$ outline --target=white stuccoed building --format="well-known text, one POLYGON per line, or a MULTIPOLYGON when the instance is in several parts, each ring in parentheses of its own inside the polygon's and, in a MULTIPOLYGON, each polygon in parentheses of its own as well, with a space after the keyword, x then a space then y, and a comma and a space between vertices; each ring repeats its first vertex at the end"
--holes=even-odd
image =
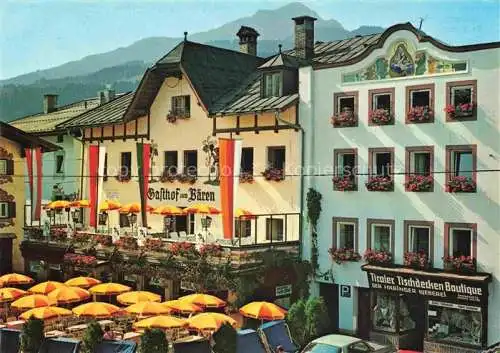
MULTIPOLYGON (((309 51, 311 65, 299 69, 300 120, 304 130, 304 164, 308 172, 315 171, 318 176, 304 176, 304 200, 310 187, 322 194, 322 210, 317 229, 320 273, 324 274, 313 283, 313 292, 324 296, 333 320, 341 331, 381 341, 389 341, 402 348, 430 352, 475 352, 500 340, 500 118, 500 42, 453 47, 429 37, 408 23, 389 27, 384 33, 325 43, 315 42, 313 37, 305 42, 314 44, 314 51, 309 51), (371 260, 345 261, 341 258, 356 252, 362 256, 371 248, 371 260), (337 263, 333 261, 328 249, 336 249, 337 263)), ((303 257, 309 259, 311 252, 310 228, 304 221, 303 238, 303 257)), ((314 36, 314 18, 305 18, 306 35, 314 36)))

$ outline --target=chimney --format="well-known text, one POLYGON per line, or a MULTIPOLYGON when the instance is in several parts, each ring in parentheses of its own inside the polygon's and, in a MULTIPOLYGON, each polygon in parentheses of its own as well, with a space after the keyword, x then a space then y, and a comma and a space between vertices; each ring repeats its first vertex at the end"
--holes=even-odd
POLYGON ((56 94, 45 94, 43 98, 43 110, 45 114, 47 114, 57 110, 57 101, 58 95, 56 94))
POLYGON ((303 59, 309 60, 314 57, 314 22, 316 18, 308 16, 299 16, 291 19, 295 22, 294 34, 295 38, 295 48, 296 56, 303 59))
POLYGON ((105 86, 107 87, 103 90, 98 92, 99 102, 99 104, 103 104, 107 103, 115 98, 115 91, 109 87, 112 87, 108 85, 105 86))
POLYGON ((245 26, 241 26, 239 30, 236 35, 239 37, 240 52, 248 54, 255 56, 257 55, 257 38, 260 34, 253 28, 245 26))

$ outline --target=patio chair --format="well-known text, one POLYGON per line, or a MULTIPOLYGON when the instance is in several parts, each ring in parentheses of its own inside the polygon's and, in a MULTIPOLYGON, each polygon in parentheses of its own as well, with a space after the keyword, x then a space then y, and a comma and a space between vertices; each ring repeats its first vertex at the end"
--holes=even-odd
POLYGON ((170 232, 169 235, 170 239, 175 240, 179 240, 179 236, 178 232, 170 232))
POLYGON ((246 329, 238 331, 237 336, 237 346, 236 353, 266 353, 266 351, 259 335, 256 330, 250 329, 246 329))
POLYGON ((61 353, 76 353, 79 351, 80 341, 74 339, 61 337, 57 338, 46 339, 38 351, 38 353, 50 353, 54 352, 61 353))
POLYGON ((182 238, 187 238, 188 235, 187 235, 186 231, 180 231, 179 233, 179 237, 182 238))
POLYGON ((285 321, 282 320, 278 321, 273 321, 262 324, 259 328, 258 331, 261 338, 269 352, 274 352, 278 346, 282 346, 286 352, 295 353, 293 352, 298 352, 298 348, 293 341, 288 326, 285 321))

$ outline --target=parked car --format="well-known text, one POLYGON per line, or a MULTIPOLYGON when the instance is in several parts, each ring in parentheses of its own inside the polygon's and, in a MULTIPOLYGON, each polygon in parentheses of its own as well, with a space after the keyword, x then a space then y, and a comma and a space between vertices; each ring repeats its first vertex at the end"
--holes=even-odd
POLYGON ((379 353, 395 353, 398 351, 391 345, 384 345, 360 339, 355 337, 344 335, 330 334, 332 335, 327 335, 314 340, 307 345, 300 353, 379 353))

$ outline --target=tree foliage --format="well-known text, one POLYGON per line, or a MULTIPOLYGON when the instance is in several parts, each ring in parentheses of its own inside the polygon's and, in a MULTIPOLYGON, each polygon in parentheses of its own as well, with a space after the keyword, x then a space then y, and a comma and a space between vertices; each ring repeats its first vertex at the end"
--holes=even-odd
POLYGON ((144 333, 141 337, 141 340, 139 350, 140 353, 168 353, 168 341, 164 331, 157 329, 146 329, 144 333))
POLYGON ((215 343, 214 349, 215 353, 232 353, 236 352, 237 333, 235 329, 228 323, 224 323, 219 329, 213 336, 215 343))
POLYGON ((103 331, 100 325, 95 321, 91 321, 88 325, 84 333, 82 340, 82 344, 81 353, 93 353, 96 346, 102 341, 103 337, 103 331))
POLYGON ((44 324, 43 320, 38 319, 34 318, 30 318, 24 323, 22 331, 20 337, 20 348, 21 352, 28 353, 36 353, 42 344, 44 337, 44 324))
POLYGON ((290 308, 286 319, 292 336, 296 343, 303 346, 312 340, 327 333, 330 326, 330 321, 325 303, 323 298, 314 297, 310 297, 307 301, 299 300, 293 304, 290 308))
POLYGON ((297 301, 290 307, 286 317, 286 320, 290 330, 290 332, 295 342, 301 346, 303 346, 308 343, 307 338, 306 331, 304 328, 304 323, 306 323, 306 319, 305 310, 306 305, 305 300, 301 299, 297 301))

